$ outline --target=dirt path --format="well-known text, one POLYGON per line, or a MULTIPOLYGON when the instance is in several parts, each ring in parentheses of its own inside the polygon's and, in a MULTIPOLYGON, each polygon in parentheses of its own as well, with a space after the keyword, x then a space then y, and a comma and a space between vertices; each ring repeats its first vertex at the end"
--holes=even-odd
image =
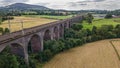
MULTIPOLYGON (((55 56, 52 60, 45 64, 44 68, 120 68, 120 62, 116 54, 116 53, 113 48, 109 42, 109 40, 102 40, 104 41, 99 41, 87 44, 84 45, 84 46, 71 49, 71 50, 61 53, 55 56)), ((117 41, 113 42, 117 48, 117 49, 120 54, 120 41, 117 41)))

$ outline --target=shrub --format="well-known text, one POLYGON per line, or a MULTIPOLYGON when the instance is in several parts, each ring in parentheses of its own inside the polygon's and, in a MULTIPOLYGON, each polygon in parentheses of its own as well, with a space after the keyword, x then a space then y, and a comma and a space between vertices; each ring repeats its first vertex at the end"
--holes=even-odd
POLYGON ((97 34, 97 27, 95 26, 93 26, 92 30, 92 34, 97 34))
POLYGON ((95 34, 91 36, 91 41, 97 41, 102 39, 100 35, 97 35, 95 34))
POLYGON ((5 34, 9 33, 11 31, 7 28, 5 28, 4 33, 5 34))
POLYGON ((108 39, 115 38, 118 36, 116 34, 111 32, 112 31, 109 31, 107 37, 108 39))
POLYGON ((83 25, 79 23, 76 23, 74 24, 70 27, 74 30, 78 31, 82 29, 83 27, 83 25))
POLYGON ((0 56, 0 67, 3 68, 19 68, 19 64, 15 55, 12 55, 8 53, 7 55, 6 53, 1 55, 0 56))
POLYGON ((53 54, 50 50, 51 49, 47 49, 43 51, 43 55, 42 59, 43 61, 47 61, 51 59, 50 58, 54 55, 53 54))
POLYGON ((71 29, 65 29, 64 37, 65 39, 68 38, 74 38, 75 36, 75 31, 74 30, 70 28, 71 29))
POLYGON ((0 32, 2 35, 4 31, 2 27, 0 27, 0 32))
POLYGON ((115 25, 117 26, 114 28, 119 29, 120 29, 120 24, 117 24, 119 25, 115 25))
POLYGON ((108 14, 104 17, 107 19, 112 18, 112 15, 110 14, 108 14))

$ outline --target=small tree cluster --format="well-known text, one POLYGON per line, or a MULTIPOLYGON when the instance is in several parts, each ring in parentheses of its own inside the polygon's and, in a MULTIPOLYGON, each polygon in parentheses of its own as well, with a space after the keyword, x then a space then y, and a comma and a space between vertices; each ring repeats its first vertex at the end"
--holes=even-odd
POLYGON ((92 21, 94 18, 91 13, 88 13, 85 18, 85 19, 90 25, 92 22, 92 21))
POLYGON ((10 32, 8 28, 5 28, 5 29, 1 27, 0 28, 0 32, 2 35, 6 34, 10 32))
POLYGON ((112 18, 112 15, 110 14, 108 14, 104 17, 107 19, 112 18))

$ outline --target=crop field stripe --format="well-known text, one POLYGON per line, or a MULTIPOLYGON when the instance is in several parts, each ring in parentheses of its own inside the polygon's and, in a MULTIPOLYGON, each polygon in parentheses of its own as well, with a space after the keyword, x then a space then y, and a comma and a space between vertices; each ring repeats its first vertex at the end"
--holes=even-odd
POLYGON ((110 43, 115 51, 117 56, 120 62, 120 56, 115 46, 112 42, 115 41, 120 41, 120 40, 111 40, 110 43))

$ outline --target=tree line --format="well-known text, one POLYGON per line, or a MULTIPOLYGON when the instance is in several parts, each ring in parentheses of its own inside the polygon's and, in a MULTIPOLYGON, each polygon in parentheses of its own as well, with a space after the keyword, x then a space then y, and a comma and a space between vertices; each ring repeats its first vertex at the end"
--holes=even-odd
POLYGON ((0 24, 2 24, 2 22, 6 20, 10 20, 14 19, 14 18, 11 13, 3 11, 0 11, 0 24))
POLYGON ((7 34, 11 31, 7 28, 4 28, 0 27, 0 34, 2 35, 7 34))

